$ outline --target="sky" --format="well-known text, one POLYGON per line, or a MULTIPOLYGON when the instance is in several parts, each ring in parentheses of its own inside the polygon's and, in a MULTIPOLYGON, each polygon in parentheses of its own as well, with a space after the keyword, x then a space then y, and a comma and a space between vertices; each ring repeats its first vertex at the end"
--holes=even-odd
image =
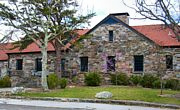
MULTIPOLYGON (((153 24, 157 24, 161 23, 157 21, 144 20, 134 19, 132 18, 137 18, 142 17, 132 9, 128 8, 127 6, 123 4, 122 0, 77 0, 80 6, 79 7, 79 12, 84 14, 90 12, 92 12, 96 13, 96 17, 95 15, 90 21, 91 22, 89 27, 87 28, 92 28, 94 26, 107 16, 108 14, 113 13, 121 13, 126 12, 130 14, 129 19, 129 25, 133 26, 136 25, 144 25, 153 24)), ((2 37, 1 33, 3 32, 4 33, 6 29, 9 29, 6 27, 0 26, 0 38, 2 38, 2 37)), ((128 6, 132 6, 134 0, 124 0, 127 5, 128 3, 128 6)), ((7 0, 0 0, 0 2, 9 1, 7 0)))
MULTIPOLYGON (((147 20, 133 19, 136 18, 140 18, 141 16, 132 9, 126 6, 122 1, 123 0, 77 0, 81 8, 82 10, 83 8, 83 13, 87 13, 87 10, 89 10, 96 13, 96 16, 91 19, 91 26, 90 26, 91 28, 98 23, 109 14, 112 13, 119 13, 128 12, 130 15, 129 25, 133 26, 136 25, 143 25, 154 24, 158 24, 161 22, 157 21, 147 20)), ((133 6, 133 1, 135 0, 124 0, 127 5, 128 3, 128 6, 133 6)))

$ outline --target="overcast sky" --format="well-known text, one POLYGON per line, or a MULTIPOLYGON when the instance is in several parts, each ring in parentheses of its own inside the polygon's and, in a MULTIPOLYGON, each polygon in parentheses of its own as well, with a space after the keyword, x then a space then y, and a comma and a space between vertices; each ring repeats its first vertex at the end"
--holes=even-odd
MULTIPOLYGON (((84 12, 88 11, 86 10, 91 10, 96 13, 96 16, 92 18, 91 23, 91 27, 92 27, 98 23, 109 14, 112 13, 117 13, 128 12, 130 15, 130 25, 138 25, 155 24, 159 23, 161 22, 146 20, 141 20, 137 19, 135 20, 132 18, 137 18, 141 16, 134 11, 134 10, 129 8, 123 4, 122 0, 77 0, 79 3, 84 12)), ((130 5, 128 6, 133 6, 134 3, 132 2, 135 0, 124 0, 126 4, 130 5)))
MULTIPOLYGON (((134 11, 134 10, 129 8, 123 4, 122 0, 77 0, 80 6, 80 9, 79 9, 81 13, 87 13, 89 11, 95 12, 96 14, 97 15, 90 20, 91 22, 90 27, 87 28, 92 28, 94 26, 98 23, 109 14, 112 13, 119 13, 128 12, 130 15, 129 25, 133 26, 135 25, 139 25, 156 24, 161 22, 146 20, 136 20, 132 18, 137 18, 141 16, 134 11)), ((127 5, 132 6, 134 0, 124 0, 127 5)), ((1 25, 0 30, 2 34, 2 32, 4 33, 6 29, 9 29, 5 27, 3 27, 1 25)), ((3 2, 7 0, 5 0, 0 0, 0 2, 3 2)), ((0 35, 0 39, 2 36, 3 35, 0 35)))

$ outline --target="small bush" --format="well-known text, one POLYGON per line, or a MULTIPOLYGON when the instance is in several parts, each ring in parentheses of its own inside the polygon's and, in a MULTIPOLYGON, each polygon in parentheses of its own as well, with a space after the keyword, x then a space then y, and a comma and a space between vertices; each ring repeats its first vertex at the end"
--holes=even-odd
POLYGON ((59 79, 59 84, 61 89, 63 89, 67 86, 68 80, 64 78, 60 78, 62 79, 59 79))
POLYGON ((124 73, 119 73, 111 75, 111 81, 113 85, 128 85, 129 84, 128 79, 129 81, 129 77, 124 73))
POLYGON ((175 90, 180 90, 180 81, 176 79, 168 79, 170 80, 166 80, 165 87, 166 88, 172 89, 175 90))
POLYGON ((79 80, 77 76, 75 76, 72 78, 72 82, 76 84, 78 84, 79 80))
POLYGON ((48 75, 47 81, 49 89, 55 89, 58 85, 58 76, 55 74, 52 74, 48 75))
POLYGON ((141 86, 149 88, 152 88, 153 86, 153 82, 157 80, 159 80, 159 78, 155 76, 150 74, 145 74, 147 75, 144 75, 140 83, 141 85, 141 86))
POLYGON ((1 89, 4 85, 4 83, 2 79, 0 81, 0 87, 1 89))
POLYGON ((157 89, 161 88, 161 81, 159 80, 155 80, 152 84, 152 88, 156 88, 157 89))
POLYGON ((131 75, 129 79, 130 84, 138 86, 136 85, 140 84, 141 80, 142 80, 142 76, 135 75, 131 75))
POLYGON ((0 87, 2 88, 7 87, 11 87, 11 81, 9 76, 4 76, 0 81, 0 87))
POLYGON ((99 86, 101 82, 101 79, 99 74, 95 72, 93 72, 91 73, 85 74, 85 84, 88 86, 99 86))

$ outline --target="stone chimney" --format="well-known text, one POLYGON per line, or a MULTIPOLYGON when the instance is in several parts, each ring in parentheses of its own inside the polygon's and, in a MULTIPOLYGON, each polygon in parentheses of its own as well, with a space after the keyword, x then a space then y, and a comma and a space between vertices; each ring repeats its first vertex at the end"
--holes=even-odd
POLYGON ((109 15, 112 15, 119 19, 125 23, 129 25, 129 15, 126 11, 126 13, 113 13, 109 15))

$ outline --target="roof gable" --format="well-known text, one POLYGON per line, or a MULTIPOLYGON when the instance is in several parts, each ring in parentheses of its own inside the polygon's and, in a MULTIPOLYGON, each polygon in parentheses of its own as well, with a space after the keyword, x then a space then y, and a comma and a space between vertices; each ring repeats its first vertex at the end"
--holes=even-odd
POLYGON ((110 14, 111 15, 109 15, 106 17, 96 25, 85 34, 88 34, 100 26, 100 25, 105 24, 114 24, 119 23, 119 19, 115 18, 114 16, 110 14))
MULTIPOLYGON (((154 41, 144 35, 132 27, 125 23, 119 19, 114 16, 117 15, 121 15, 119 13, 117 14, 110 14, 100 22, 87 32, 86 34, 89 34, 97 28, 104 23, 108 23, 104 21, 108 21, 108 19, 110 19, 116 21, 116 23, 118 23, 124 26, 137 34, 152 42, 154 43, 154 41)), ((125 13, 125 15, 130 15, 126 13, 125 13)), ((124 13, 123 14, 124 16, 124 13)))
POLYGON ((104 24, 114 24, 118 23, 118 21, 114 19, 110 16, 108 17, 99 25, 104 24))
POLYGON ((163 26, 162 24, 158 25, 152 25, 136 26, 130 26, 122 21, 115 16, 125 15, 128 16, 130 15, 127 13, 112 13, 114 14, 110 14, 95 26, 86 33, 87 34, 89 34, 101 25, 106 23, 107 25, 107 23, 111 24, 109 23, 115 24, 113 23, 118 23, 124 26, 134 32, 138 35, 143 37, 151 42, 160 46, 167 47, 178 47, 179 49, 180 45, 180 42, 176 39, 174 34, 172 30, 169 28, 162 28, 163 26), (161 28, 163 29, 160 29, 161 28))
POLYGON ((94 30, 98 27, 103 24, 113 24, 120 23, 124 23, 124 22, 114 16, 124 15, 129 16, 129 14, 127 13, 114 13, 110 14, 101 21, 91 29, 85 34, 88 34, 94 30))

